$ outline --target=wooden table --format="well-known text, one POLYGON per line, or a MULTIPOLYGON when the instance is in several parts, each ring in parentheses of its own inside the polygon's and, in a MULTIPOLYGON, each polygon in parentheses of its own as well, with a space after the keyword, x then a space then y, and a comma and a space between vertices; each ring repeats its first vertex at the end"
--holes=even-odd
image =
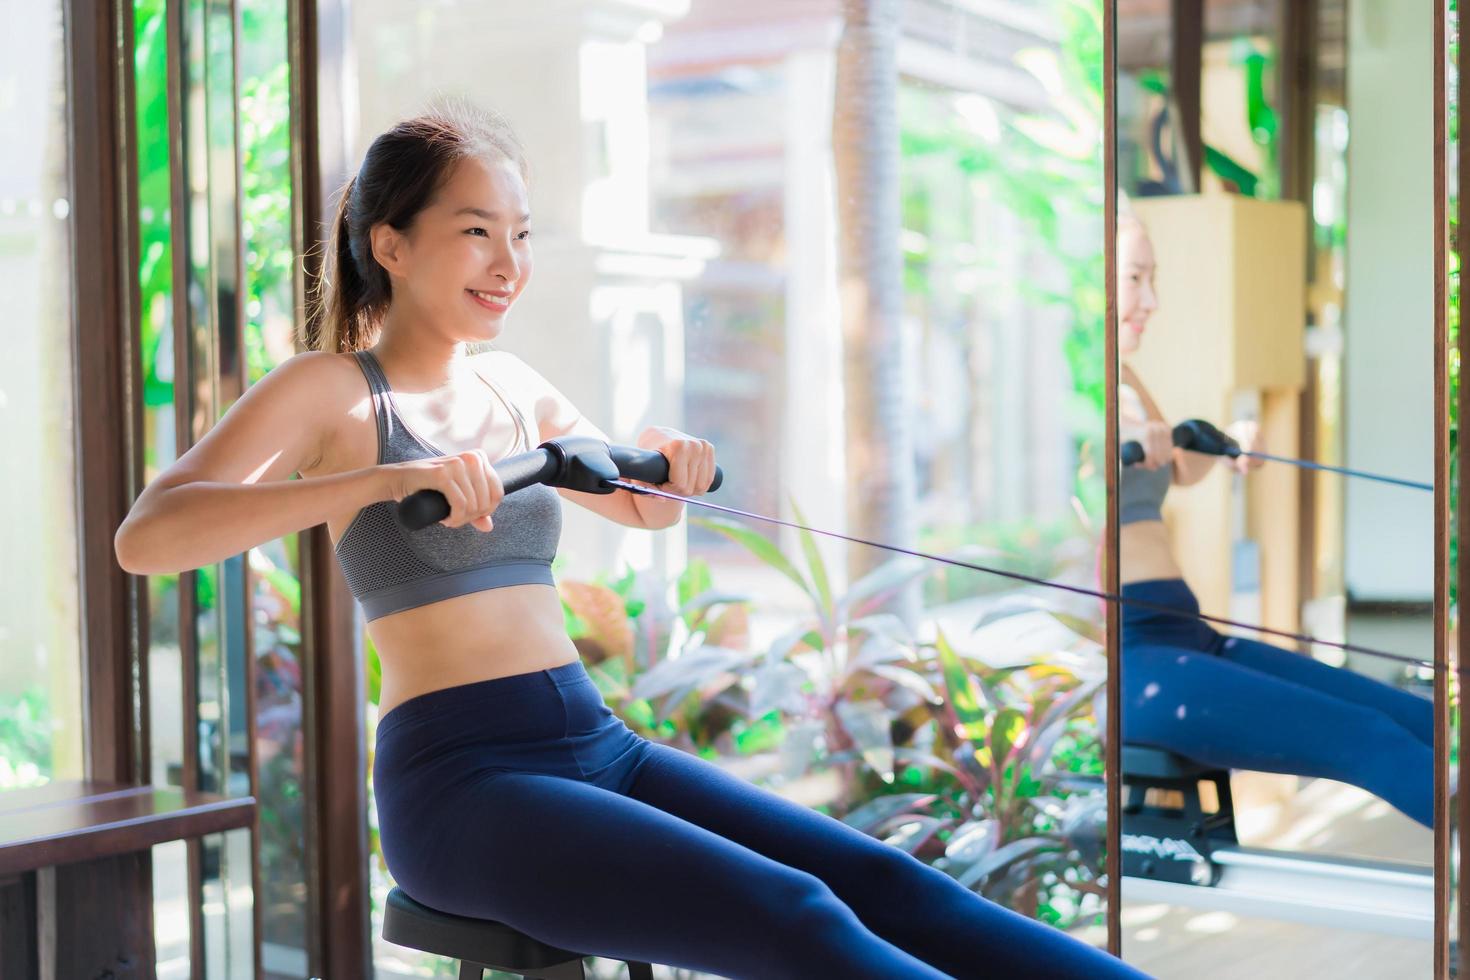
POLYGON ((70 781, 0 793, 0 978, 153 978, 155 966, 151 908, 136 901, 136 896, 152 894, 151 848, 156 844, 254 826, 257 804, 253 797, 228 798, 179 788, 70 781))

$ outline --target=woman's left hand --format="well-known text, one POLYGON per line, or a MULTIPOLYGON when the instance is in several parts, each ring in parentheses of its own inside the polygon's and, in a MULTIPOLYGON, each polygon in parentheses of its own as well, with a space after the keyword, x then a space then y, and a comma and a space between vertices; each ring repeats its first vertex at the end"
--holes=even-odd
POLYGON ((666 483, 658 485, 658 489, 684 497, 694 497, 706 493, 714 479, 716 467, 714 446, 709 442, 668 427, 652 426, 642 432, 637 441, 638 447, 659 452, 669 460, 669 477, 666 483))
POLYGON ((1243 454, 1230 461, 1231 466, 1238 474, 1260 468, 1266 461, 1243 453, 1266 452, 1265 441, 1261 434, 1258 422, 1249 420, 1239 420, 1227 428, 1226 433, 1239 444, 1243 454))

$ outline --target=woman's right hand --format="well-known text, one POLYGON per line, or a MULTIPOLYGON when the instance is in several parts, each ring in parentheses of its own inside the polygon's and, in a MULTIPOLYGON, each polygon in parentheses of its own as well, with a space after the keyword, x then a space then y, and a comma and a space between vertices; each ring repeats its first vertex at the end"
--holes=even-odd
POLYGON ((485 533, 493 529, 491 514, 499 505, 505 494, 502 481, 482 450, 469 450, 458 454, 387 464, 382 467, 389 473, 389 490, 393 500, 398 501, 421 490, 434 490, 443 494, 450 506, 450 514, 439 523, 454 529, 469 523, 485 533))
POLYGON ((1173 463, 1173 449, 1174 451, 1172 428, 1168 423, 1152 419, 1145 422, 1139 429, 1137 440, 1143 447, 1145 454, 1144 460, 1136 465, 1149 470, 1156 470, 1173 463))

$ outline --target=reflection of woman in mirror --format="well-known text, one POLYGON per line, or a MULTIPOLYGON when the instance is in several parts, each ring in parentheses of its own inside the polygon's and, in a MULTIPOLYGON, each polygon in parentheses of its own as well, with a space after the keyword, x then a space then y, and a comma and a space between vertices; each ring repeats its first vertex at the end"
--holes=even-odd
MULTIPOLYGON (((1432 825, 1433 767, 1432 702, 1345 669, 1331 667, 1306 656, 1251 639, 1222 635, 1201 620, 1122 605, 1123 731, 1125 742, 1157 746, 1210 766, 1328 778, 1366 788, 1425 826, 1432 825)), ((1142 464, 1122 467, 1120 487, 1120 569, 1123 598, 1199 613, 1198 601, 1182 578, 1160 511, 1169 487, 1197 483, 1223 462, 1246 472, 1246 456, 1236 460, 1175 449, 1170 424, 1126 361, 1144 342, 1146 323, 1157 307, 1153 281, 1155 258, 1147 227, 1120 207, 1117 240, 1119 350, 1124 360, 1119 391, 1120 440, 1138 440, 1147 454, 1142 464)), ((1260 449, 1253 424, 1238 424, 1229 430, 1245 450, 1260 449)))

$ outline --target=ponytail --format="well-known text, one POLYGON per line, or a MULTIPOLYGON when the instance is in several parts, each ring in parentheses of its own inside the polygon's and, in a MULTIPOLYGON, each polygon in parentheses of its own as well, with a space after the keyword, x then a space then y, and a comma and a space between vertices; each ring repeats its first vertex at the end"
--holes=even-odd
POLYGON ((386 311, 391 288, 386 273, 372 256, 368 230, 352 220, 358 208, 354 193, 358 181, 355 176, 349 179, 341 191, 324 259, 324 265, 315 293, 311 322, 315 327, 307 338, 307 345, 313 349, 344 353, 365 349, 374 343, 382 313, 386 311))

